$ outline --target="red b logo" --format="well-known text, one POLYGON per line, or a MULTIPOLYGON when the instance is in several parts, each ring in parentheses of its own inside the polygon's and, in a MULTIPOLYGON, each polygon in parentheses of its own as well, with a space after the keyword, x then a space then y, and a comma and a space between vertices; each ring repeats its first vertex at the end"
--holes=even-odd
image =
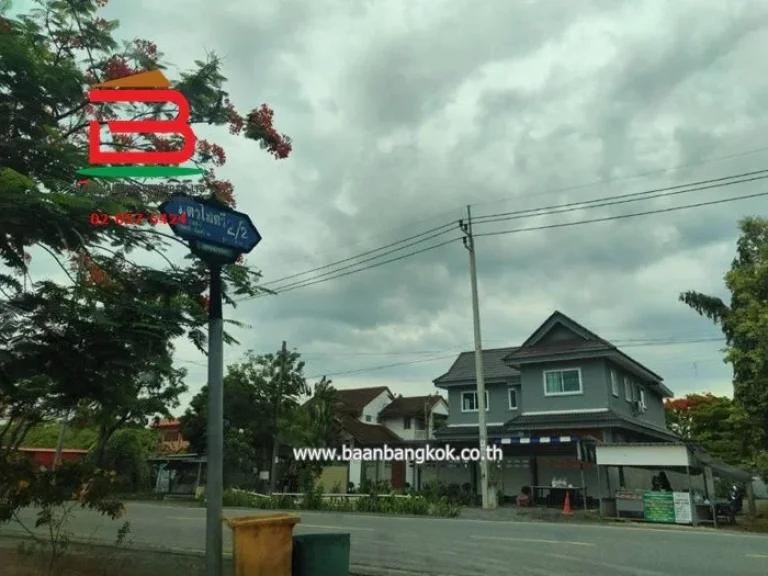
POLYGON ((183 149, 171 151, 105 151, 101 149, 100 130, 100 122, 91 121, 89 127, 89 159, 91 164, 119 164, 123 165, 136 164, 156 165, 169 164, 181 164, 194 156, 196 137, 189 124, 190 108, 188 101, 180 92, 170 89, 167 79, 158 71, 152 71, 100 84, 89 92, 89 100, 94 103, 117 102, 169 102, 178 105, 178 116, 171 120, 111 120, 106 123, 111 134, 134 134, 138 133, 179 134, 184 137, 183 149))

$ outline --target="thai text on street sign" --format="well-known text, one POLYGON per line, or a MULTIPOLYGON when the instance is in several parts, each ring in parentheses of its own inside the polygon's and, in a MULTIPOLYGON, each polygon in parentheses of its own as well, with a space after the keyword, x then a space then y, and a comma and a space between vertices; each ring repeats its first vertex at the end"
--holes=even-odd
POLYGON ((186 215, 186 222, 176 221, 171 227, 175 235, 190 242, 193 252, 202 258, 218 260, 224 262, 233 261, 241 254, 248 253, 263 239, 248 215, 231 209, 213 200, 200 199, 181 194, 172 196, 160 206, 160 212, 167 214, 186 215))

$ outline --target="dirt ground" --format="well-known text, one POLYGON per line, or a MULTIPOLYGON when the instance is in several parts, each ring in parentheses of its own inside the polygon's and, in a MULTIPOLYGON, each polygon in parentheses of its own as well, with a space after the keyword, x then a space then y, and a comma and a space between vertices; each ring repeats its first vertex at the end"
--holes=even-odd
MULTIPOLYGON (((128 549, 122 550, 93 546, 77 546, 57 562, 51 576, 147 576, 151 575, 174 576, 204 576, 204 557, 157 552, 141 551, 128 549)), ((0 564, 3 576, 49 576, 48 561, 44 554, 23 552, 20 546, 22 541, 18 539, 0 539, 0 564)), ((231 558, 225 558, 223 576, 233 576, 233 570, 231 558)))

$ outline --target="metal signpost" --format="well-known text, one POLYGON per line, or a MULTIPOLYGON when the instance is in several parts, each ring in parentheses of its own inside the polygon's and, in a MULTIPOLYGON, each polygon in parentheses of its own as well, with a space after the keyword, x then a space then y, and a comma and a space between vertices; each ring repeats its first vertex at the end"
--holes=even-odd
POLYGON ((159 206, 161 213, 171 215, 186 215, 185 222, 170 224, 174 234, 189 243, 191 251, 208 265, 210 272, 208 385, 209 398, 207 432, 207 477, 205 491, 207 508, 206 513, 206 576, 222 576, 222 545, 223 444, 223 325, 221 271, 223 265, 234 263, 240 255, 250 252, 261 240, 261 236, 248 215, 231 209, 217 200, 197 198, 177 193, 159 206))

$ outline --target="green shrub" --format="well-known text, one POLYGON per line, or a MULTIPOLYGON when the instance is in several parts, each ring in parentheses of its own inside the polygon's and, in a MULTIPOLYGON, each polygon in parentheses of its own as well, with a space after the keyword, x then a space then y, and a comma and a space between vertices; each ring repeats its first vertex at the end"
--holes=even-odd
POLYGON ((446 497, 431 501, 423 496, 394 497, 385 495, 371 494, 351 498, 341 497, 324 498, 322 487, 317 486, 296 502, 291 496, 275 495, 271 497, 237 489, 227 489, 223 495, 223 506, 231 507, 277 510, 319 510, 337 512, 350 512, 453 517, 459 514, 459 507, 450 503, 446 497))

